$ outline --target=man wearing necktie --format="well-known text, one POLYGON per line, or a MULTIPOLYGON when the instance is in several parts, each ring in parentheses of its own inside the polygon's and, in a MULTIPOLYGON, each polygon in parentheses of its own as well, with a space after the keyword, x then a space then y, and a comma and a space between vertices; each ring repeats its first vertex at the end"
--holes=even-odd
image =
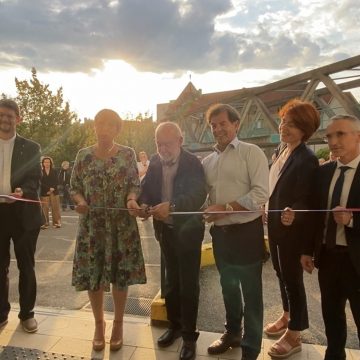
MULTIPOLYGON (((42 222, 40 204, 21 201, 6 200, 0 198, 0 329, 7 324, 10 310, 9 292, 10 241, 12 240, 19 271, 19 299, 20 307, 19 318, 25 332, 33 332, 37 331, 37 323, 34 317, 34 309, 36 297, 36 284, 34 255, 38 236, 42 222)), ((38 195, 41 174, 40 159, 40 145, 16 134, 16 127, 21 121, 19 108, 15 101, 7 99, 0 99, 0 195, 12 195, 16 197, 34 200, 40 200, 38 195)))
POLYGON ((311 273, 315 265, 319 270, 318 275, 321 294, 321 303, 327 341, 325 360, 341 360, 346 359, 345 349, 347 332, 345 308, 346 301, 349 301, 352 313, 356 325, 360 344, 360 212, 345 209, 360 209, 360 120, 354 116, 346 115, 338 115, 331 118, 326 131, 326 138, 330 149, 337 159, 320 167, 317 176, 317 185, 314 191, 314 208, 319 209, 328 209, 328 212, 318 212, 314 217, 315 235, 309 238, 301 260, 304 270, 311 273))
POLYGON ((183 138, 181 130, 177 124, 172 122, 165 122, 158 125, 155 131, 155 139, 158 153, 151 157, 148 170, 141 184, 141 193, 137 202, 148 211, 139 211, 138 215, 145 217, 152 215, 156 238, 159 242, 165 265, 166 274, 164 294, 169 328, 157 341, 159 347, 169 347, 177 338, 182 337, 183 343, 180 353, 180 360, 193 360, 196 355, 196 342, 199 335, 196 326, 199 297, 199 278, 201 251, 201 246, 204 234, 204 226, 201 215, 181 215, 171 216, 171 212, 188 212, 199 211, 206 199, 206 188, 204 171, 200 161, 196 156, 182 149, 183 138))

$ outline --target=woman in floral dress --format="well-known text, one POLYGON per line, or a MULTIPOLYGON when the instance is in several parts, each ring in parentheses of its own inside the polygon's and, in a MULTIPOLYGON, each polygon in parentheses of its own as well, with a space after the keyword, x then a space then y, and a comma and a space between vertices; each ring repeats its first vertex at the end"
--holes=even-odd
POLYGON ((123 317, 127 294, 127 286, 146 282, 145 270, 140 238, 135 218, 126 210, 118 210, 126 208, 138 208, 136 201, 140 186, 135 153, 133 149, 115 143, 114 140, 121 130, 121 119, 117 113, 111 110, 103 109, 96 115, 94 123, 97 140, 96 144, 87 148, 81 149, 77 155, 71 178, 71 191, 76 207, 76 211, 80 214, 73 270, 72 283, 79 292, 87 289, 95 320, 95 330, 93 344, 93 349, 99 351, 105 348, 105 326, 103 306, 104 291, 109 291, 111 282, 114 305, 114 319, 110 344, 110 350, 117 350, 121 348, 123 335, 123 317))

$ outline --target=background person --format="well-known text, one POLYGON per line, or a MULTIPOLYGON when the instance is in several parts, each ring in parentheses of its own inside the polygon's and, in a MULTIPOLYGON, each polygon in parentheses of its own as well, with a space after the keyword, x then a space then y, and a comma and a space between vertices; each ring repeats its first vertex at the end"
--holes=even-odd
POLYGON ((301 252, 310 225, 311 214, 295 213, 290 209, 309 209, 312 189, 316 171, 319 166, 319 162, 316 156, 305 144, 319 126, 320 122, 319 113, 311 103, 298 100, 291 100, 279 111, 280 121, 279 130, 281 142, 285 145, 271 166, 269 180, 270 196, 268 210, 284 209, 283 213, 277 212, 268 212, 268 230, 270 250, 273 266, 279 280, 283 311, 281 317, 274 322, 266 325, 263 331, 269 336, 275 336, 284 335, 269 349, 269 354, 274 358, 283 358, 301 350, 301 342, 300 331, 307 329, 309 325, 305 289, 303 279, 303 270, 300 262, 301 252))
POLYGON ((139 161, 137 164, 139 173, 140 181, 143 179, 148 169, 149 164, 150 162, 148 159, 147 153, 144 151, 140 151, 139 154, 139 161))
POLYGON ((120 212, 115 208, 137 207, 136 198, 140 188, 135 152, 131 148, 114 143, 115 137, 120 133, 122 121, 117 113, 108 109, 103 109, 96 114, 94 124, 97 141, 95 145, 80 150, 76 158, 71 179, 71 191, 76 207, 76 211, 80 214, 73 268, 72 283, 79 292, 87 289, 95 321, 95 330, 93 342, 93 349, 100 352, 105 346, 105 326, 103 305, 104 291, 109 291, 112 283, 112 292, 114 304, 114 319, 110 343, 110 350, 119 350, 123 343, 123 319, 128 287, 133 284, 141 284, 146 282, 145 269, 139 233, 136 221, 127 211, 120 212))
POLYGON ((58 176, 56 171, 54 165, 52 158, 48 156, 44 156, 41 161, 42 166, 41 189, 40 193, 41 195, 42 207, 45 223, 41 228, 45 229, 49 227, 49 210, 51 206, 52 220, 53 227, 57 228, 61 227, 60 200, 58 189, 58 176))
POLYGON ((331 118, 326 130, 326 136, 330 150, 337 159, 320 167, 316 176, 317 182, 313 194, 315 209, 336 209, 338 212, 319 212, 314 215, 315 236, 308 239, 301 260, 303 267, 307 272, 311 273, 315 265, 319 270, 318 274, 321 296, 321 306, 327 340, 327 348, 325 354, 325 360, 342 360, 346 359, 345 347, 347 335, 347 330, 345 306, 348 299, 357 330, 360 346, 360 212, 340 211, 346 208, 360 208, 360 120, 356 117, 348 115, 337 115, 331 118))
POLYGON ((238 140, 237 135, 240 123, 240 116, 236 109, 226 104, 215 104, 207 110, 206 117, 216 141, 215 151, 203 160, 210 205, 204 211, 245 211, 250 210, 256 212, 227 215, 223 214, 205 215, 206 222, 214 222, 210 230, 212 238, 215 261, 219 274, 226 314, 225 333, 208 347, 208 354, 220 354, 226 351, 231 347, 242 347, 242 360, 256 360, 261 350, 263 321, 262 276, 262 266, 264 253, 264 231, 262 221, 262 209, 268 198, 268 161, 262 150, 255 145, 246 143, 238 140), (244 331, 241 330, 244 323, 244 331))
POLYGON ((70 192, 70 182, 71 174, 70 163, 67 161, 63 161, 61 165, 61 168, 59 172, 58 179, 59 189, 62 194, 61 199, 61 206, 63 211, 65 211, 68 207, 73 210, 74 206, 71 199, 70 192))
MULTIPOLYGON (((35 250, 41 223, 41 209, 39 203, 13 202, 0 202, 0 329, 7 324, 10 310, 9 293, 10 240, 13 241, 15 255, 19 272, 19 299, 20 311, 18 316, 25 332, 36 332, 38 327, 34 314, 34 309, 36 297, 35 250)), ((20 111, 16 102, 8 99, 0 99, 0 194, 11 195, 39 201, 39 190, 41 173, 40 160, 40 145, 22 137, 16 133, 16 126, 21 122, 20 111)))
POLYGON ((147 216, 152 215, 154 224, 155 236, 159 242, 165 263, 166 274, 164 295, 169 328, 157 341, 160 347, 170 346, 178 337, 182 336, 183 344, 180 353, 180 360, 193 360, 196 355, 196 343, 199 333, 196 326, 199 300, 199 278, 202 240, 204 235, 204 227, 201 216, 191 215, 171 216, 170 211, 199 211, 206 198, 204 171, 198 158, 194 155, 182 149, 183 138, 180 128, 176 123, 164 122, 156 127, 155 138, 158 153, 151 158, 148 171, 142 183, 142 188, 139 203, 144 207, 150 206, 147 216))

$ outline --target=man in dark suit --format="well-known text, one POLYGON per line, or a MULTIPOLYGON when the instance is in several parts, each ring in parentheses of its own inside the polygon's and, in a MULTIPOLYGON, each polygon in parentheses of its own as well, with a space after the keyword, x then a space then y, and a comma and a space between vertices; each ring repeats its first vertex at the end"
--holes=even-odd
POLYGON ((144 207, 149 207, 148 214, 153 216, 155 233, 156 238, 159 242, 165 263, 166 274, 165 287, 165 301, 169 323, 169 328, 158 340, 158 346, 165 347, 171 345, 178 337, 182 336, 183 344, 180 354, 180 360, 187 360, 194 359, 196 354, 196 341, 199 335, 196 326, 199 296, 199 276, 201 252, 201 246, 205 229, 200 215, 181 215, 171 216, 171 212, 178 211, 198 211, 206 200, 205 180, 203 168, 197 157, 182 149, 183 138, 180 129, 176 123, 166 122, 159 125, 156 130, 155 135, 158 153, 151 158, 148 170, 142 182, 142 190, 138 201, 144 207))
MULTIPOLYGON (((37 323, 34 317, 34 310, 36 295, 36 284, 34 255, 38 236, 41 224, 41 211, 39 203, 9 200, 4 198, 0 198, 0 322, 0 328, 7 324, 10 305, 8 298, 9 290, 10 240, 12 239, 19 272, 19 295, 20 309, 19 316, 23 329, 27 332, 35 332, 37 328, 37 323)), ((14 101, 3 98, 0 102, 0 195, 7 195, 39 201, 38 193, 41 173, 40 162, 40 146, 36 143, 21 137, 16 132, 16 125, 21 122, 19 108, 14 101)))
POLYGON ((346 301, 349 301, 360 341, 360 212, 345 211, 346 208, 360 208, 360 120, 354 116, 344 115, 337 115, 331 119, 326 131, 326 136, 330 149, 338 160, 323 165, 319 168, 317 178, 317 185, 314 190, 315 204, 316 209, 322 209, 337 210, 332 212, 318 212, 316 219, 316 229, 314 237, 310 238, 301 258, 302 266, 307 272, 311 273, 315 265, 319 270, 318 276, 321 294, 321 305, 327 339, 327 348, 324 360, 342 360, 346 358, 345 349, 347 332, 345 308, 346 301))

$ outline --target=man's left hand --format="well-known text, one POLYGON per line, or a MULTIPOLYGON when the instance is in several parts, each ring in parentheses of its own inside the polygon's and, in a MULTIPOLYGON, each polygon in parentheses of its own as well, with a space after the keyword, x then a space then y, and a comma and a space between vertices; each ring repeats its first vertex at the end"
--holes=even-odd
POLYGON ((148 213, 153 216, 156 220, 164 220, 169 216, 170 212, 170 202, 164 202, 150 208, 149 209, 148 213))

